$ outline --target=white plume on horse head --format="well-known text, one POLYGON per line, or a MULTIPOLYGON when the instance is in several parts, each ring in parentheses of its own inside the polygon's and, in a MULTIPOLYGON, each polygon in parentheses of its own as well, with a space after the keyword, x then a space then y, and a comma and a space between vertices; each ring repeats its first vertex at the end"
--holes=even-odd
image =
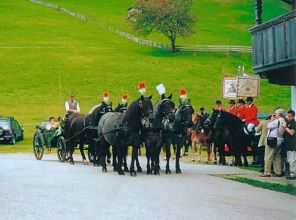
POLYGON ((156 86, 156 90, 158 91, 159 95, 161 95, 165 94, 166 91, 164 86, 162 83, 156 86))

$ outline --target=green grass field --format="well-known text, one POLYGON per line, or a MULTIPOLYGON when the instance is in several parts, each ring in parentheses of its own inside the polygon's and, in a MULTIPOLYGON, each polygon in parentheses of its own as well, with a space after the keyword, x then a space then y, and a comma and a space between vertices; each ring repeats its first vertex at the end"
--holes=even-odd
MULTIPOLYGON (((148 94, 154 94, 153 101, 157 101, 158 96, 154 87, 160 83, 164 83, 168 92, 174 93, 174 100, 178 101, 178 90, 183 87, 187 89, 193 105, 196 109, 203 105, 210 111, 215 100, 221 98, 222 77, 224 73, 235 74, 237 66, 244 65, 251 72, 251 54, 197 53, 175 54, 136 44, 98 27, 92 23, 87 23, 52 9, 33 4, 26 0, 1 0, 0 6, 0 116, 13 115, 25 126, 25 141, 13 146, 0 145, 0 152, 31 152, 31 143, 36 124, 52 115, 57 116, 64 115, 64 103, 70 91, 75 91, 83 113, 87 112, 91 107, 99 102, 104 91, 108 90, 115 105, 123 93, 128 93, 131 100, 139 96, 136 85, 141 81, 145 81, 148 86, 148 94)), ((206 0, 200 0, 193 8, 199 18, 196 25, 196 32, 191 39, 179 42, 185 44, 231 44, 250 45, 250 36, 246 30, 254 24, 254 14, 252 1, 246 1, 241 5, 239 0, 215 1, 208 4, 206 0)), ((126 9, 131 5, 133 1, 97 0, 80 1, 70 0, 48 0, 79 13, 85 14, 106 25, 130 32, 126 19, 126 9)), ((261 112, 269 112, 277 106, 289 107, 290 91, 288 87, 282 87, 271 85, 262 79, 260 97, 256 102, 259 106, 261 112)), ((276 16, 286 10, 284 5, 270 0, 271 5, 265 13, 268 18, 276 16)), ((164 42, 166 40, 157 34, 153 34, 148 38, 164 42)))

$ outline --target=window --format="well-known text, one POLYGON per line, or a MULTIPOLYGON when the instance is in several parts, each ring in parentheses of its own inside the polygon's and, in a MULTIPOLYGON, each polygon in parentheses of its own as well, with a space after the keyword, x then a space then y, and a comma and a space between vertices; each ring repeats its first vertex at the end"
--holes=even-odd
POLYGON ((10 125, 10 121, 6 119, 0 119, 0 127, 1 127, 6 130, 10 130, 11 126, 10 125))

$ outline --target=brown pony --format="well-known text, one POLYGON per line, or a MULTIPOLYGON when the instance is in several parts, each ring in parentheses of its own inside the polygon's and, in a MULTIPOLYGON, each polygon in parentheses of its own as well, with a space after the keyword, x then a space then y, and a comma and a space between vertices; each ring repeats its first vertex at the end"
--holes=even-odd
MULTIPOLYGON (((207 163, 211 162, 212 145, 213 141, 213 134, 211 130, 207 131, 204 130, 206 129, 203 129, 201 124, 199 122, 201 118, 201 116, 197 113, 195 113, 194 112, 192 122, 193 120, 194 128, 189 130, 191 130, 192 154, 192 162, 196 161, 195 160, 195 155, 196 145, 200 146, 199 147, 198 161, 200 162, 201 161, 201 157, 202 145, 206 145, 207 151, 207 156, 208 156, 206 161, 207 163)), ((214 161, 217 161, 216 154, 215 152, 214 155, 214 161)))

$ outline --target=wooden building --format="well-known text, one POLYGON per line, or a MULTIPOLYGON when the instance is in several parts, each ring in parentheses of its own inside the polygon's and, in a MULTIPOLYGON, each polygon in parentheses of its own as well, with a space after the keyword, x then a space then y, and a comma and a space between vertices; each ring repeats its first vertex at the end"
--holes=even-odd
POLYGON ((285 14, 269 21, 262 22, 262 5, 262 0, 256 0, 256 25, 249 30, 252 36, 252 48, 253 52, 252 56, 253 64, 253 70, 255 74, 259 74, 263 78, 268 79, 270 83, 282 85, 287 85, 291 86, 292 96, 292 108, 296 111, 296 12, 295 8, 296 4, 296 0, 280 0, 290 5, 292 10, 285 14))

